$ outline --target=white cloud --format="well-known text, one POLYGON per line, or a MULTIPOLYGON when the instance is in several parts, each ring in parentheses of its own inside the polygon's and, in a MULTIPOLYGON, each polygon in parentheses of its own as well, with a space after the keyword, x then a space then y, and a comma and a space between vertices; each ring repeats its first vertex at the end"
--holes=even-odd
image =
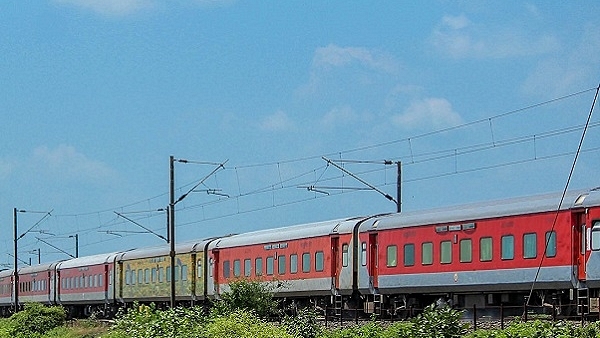
POLYGON ((357 115, 350 106, 345 106, 341 107, 336 107, 327 112, 321 119, 321 125, 330 128, 340 125, 352 122, 356 120, 358 116, 357 115))
POLYGON ((457 16, 444 16, 440 23, 432 33, 429 40, 430 44, 439 52, 454 58, 506 58, 544 54, 561 48, 556 37, 547 35, 531 36, 526 32, 511 28, 494 28, 483 25, 474 24, 464 14, 457 16))
POLYGON ((398 70, 398 66, 394 59, 386 54, 364 48, 356 47, 342 47, 331 44, 326 47, 319 47, 315 52, 313 60, 313 67, 343 67, 348 66, 354 63, 358 64, 364 67, 388 73, 393 73, 398 70))
POLYGON ((283 131, 290 130, 294 128, 294 124, 292 120, 288 116, 285 112, 281 111, 274 112, 274 114, 267 116, 260 121, 259 125, 262 130, 271 131, 283 131))
POLYGON ((600 52, 600 27, 595 24, 589 24, 584 29, 579 39, 575 39, 569 48, 565 48, 563 53, 557 53, 551 58, 546 58, 540 61, 539 63, 525 81, 522 87, 523 91, 527 94, 540 94, 546 96, 560 96, 568 93, 595 86, 597 83, 598 70, 600 67, 600 60, 597 56, 600 52))
POLYGON ((394 124, 405 129, 412 129, 424 127, 431 127, 431 129, 437 129, 454 126, 458 125, 462 123, 462 119, 459 114, 454 111, 451 104, 448 100, 441 98, 424 98, 426 99, 415 100, 400 114, 395 115, 391 118, 394 124))
POLYGON ((152 0, 55 0, 56 3, 71 5, 81 7, 108 16, 122 16, 129 15, 154 6, 156 1, 152 0))
POLYGON ((114 174, 112 169, 102 162, 90 159, 83 154, 79 153, 73 146, 64 145, 60 145, 52 150, 46 146, 42 146, 35 149, 33 153, 33 159, 36 164, 37 170, 41 169, 54 175, 63 178, 73 178, 94 179, 113 176, 114 174))

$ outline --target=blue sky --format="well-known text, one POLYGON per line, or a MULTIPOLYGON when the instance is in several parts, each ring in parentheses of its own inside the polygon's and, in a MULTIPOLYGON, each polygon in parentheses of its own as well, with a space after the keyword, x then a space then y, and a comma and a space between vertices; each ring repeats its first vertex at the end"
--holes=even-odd
MULTIPOLYGON (((389 195, 396 195, 396 167, 381 165, 381 160, 403 161, 402 209, 408 211, 557 191, 565 186, 600 77, 600 26, 597 20, 600 9, 598 1, 558 2, 539 1, 307 2, 294 1, 176 0, 46 0, 0 2, 0 74, 2 127, 0 161, 0 263, 11 264, 13 208, 53 213, 19 240, 21 258, 33 257, 27 251, 41 248, 43 262, 67 258, 65 254, 40 241, 36 236, 68 252, 74 252, 73 234, 80 234, 80 255, 162 244, 162 240, 115 214, 115 210, 164 236, 166 214, 154 211, 168 205, 169 155, 198 162, 227 163, 177 205, 177 241, 339 218, 395 211, 395 205, 376 192, 352 189, 366 187, 321 158, 370 162, 364 163, 344 162, 343 167, 389 195)), ((600 145, 597 113, 592 119, 571 182, 571 189, 599 186, 600 145)), ((215 169, 213 164, 175 163, 177 198, 215 169)), ((30 212, 18 214, 19 234, 36 224, 43 214, 30 212)))

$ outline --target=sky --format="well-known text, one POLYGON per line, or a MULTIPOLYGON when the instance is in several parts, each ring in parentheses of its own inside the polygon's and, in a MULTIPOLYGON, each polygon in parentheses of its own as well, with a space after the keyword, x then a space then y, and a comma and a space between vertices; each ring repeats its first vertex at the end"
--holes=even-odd
POLYGON ((66 259, 75 252, 74 234, 78 235, 80 256, 166 244, 166 207, 169 203, 170 155, 177 159, 174 164, 177 242, 347 217, 396 212, 398 199, 404 212, 546 193, 600 186, 600 116, 592 109, 600 78, 600 3, 596 1, 388 1, 366 2, 324 1, 152 0, 17 0, 0 2, 0 126, 0 265, 12 267, 14 208, 26 211, 17 213, 19 259, 36 261, 39 248, 42 263, 66 259), (397 162, 401 169, 401 197, 397 195, 397 162))

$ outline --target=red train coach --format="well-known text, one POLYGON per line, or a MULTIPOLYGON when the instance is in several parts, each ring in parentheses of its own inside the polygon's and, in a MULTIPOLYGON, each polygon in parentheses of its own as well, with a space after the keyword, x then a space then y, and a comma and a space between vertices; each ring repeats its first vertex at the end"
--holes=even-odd
POLYGON ((110 312, 116 309, 115 290, 115 259, 121 252, 117 252, 77 258, 62 262, 56 266, 58 291, 56 297, 56 303, 62 305, 69 310, 71 316, 79 316, 82 314, 88 316, 93 313, 97 313, 101 315, 106 315, 110 312))
POLYGON ((45 264, 30 266, 19 269, 19 303, 36 302, 48 305, 53 305, 55 300, 56 291, 55 278, 55 268, 58 263, 56 262, 45 264))
POLYGON ((5 316, 9 314, 11 307, 14 303, 13 296, 13 282, 14 270, 10 269, 0 270, 0 315, 5 316))
POLYGON ((360 227, 360 246, 364 252, 359 267, 359 291, 369 299, 365 308, 372 311, 378 308, 405 309, 411 306, 422 306, 441 298, 457 306, 483 308, 504 305, 522 305, 532 286, 536 289, 534 304, 542 305, 554 302, 558 305, 571 304, 579 294, 580 303, 572 306, 568 311, 579 309, 589 310, 587 300, 581 302, 582 294, 587 294, 586 273, 594 273, 594 278, 600 282, 600 270, 597 264, 592 268, 586 267, 590 253, 590 236, 591 224, 596 224, 600 241, 600 216, 598 191, 567 193, 560 211, 556 212, 562 195, 548 195, 441 209, 432 211, 395 214, 381 217, 360 227))
POLYGON ((227 291, 229 281, 242 278, 278 282, 283 286, 276 291, 276 297, 290 297, 299 301, 311 298, 329 300, 332 295, 343 293, 352 294, 352 238, 354 229, 364 218, 351 218, 347 219, 300 225, 247 233, 218 239, 208 246, 210 265, 207 291, 210 297, 217 297, 221 293, 227 291))

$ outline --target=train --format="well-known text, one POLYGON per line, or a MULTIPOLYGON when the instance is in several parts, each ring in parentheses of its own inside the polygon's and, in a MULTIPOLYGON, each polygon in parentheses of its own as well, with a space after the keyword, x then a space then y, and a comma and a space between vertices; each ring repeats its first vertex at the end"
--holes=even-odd
POLYGON ((410 309, 441 301, 454 307, 486 309, 529 303, 556 307, 566 314, 598 314, 600 309, 600 187, 572 192, 522 197, 421 211, 371 215, 283 227, 183 242, 176 245, 175 267, 170 266, 169 245, 131 249, 18 268, 19 284, 14 286, 14 270, 0 271, 0 314, 7 315, 14 311, 14 287, 19 289, 19 306, 29 301, 62 306, 73 316, 112 316, 120 308, 129 306, 135 302, 167 305, 170 299, 171 269, 174 268, 175 300, 180 305, 208 304, 230 290, 231 281, 246 279, 277 284, 273 295, 287 305, 329 307, 341 311, 352 309, 368 314, 384 311, 392 315, 400 315, 410 309))

